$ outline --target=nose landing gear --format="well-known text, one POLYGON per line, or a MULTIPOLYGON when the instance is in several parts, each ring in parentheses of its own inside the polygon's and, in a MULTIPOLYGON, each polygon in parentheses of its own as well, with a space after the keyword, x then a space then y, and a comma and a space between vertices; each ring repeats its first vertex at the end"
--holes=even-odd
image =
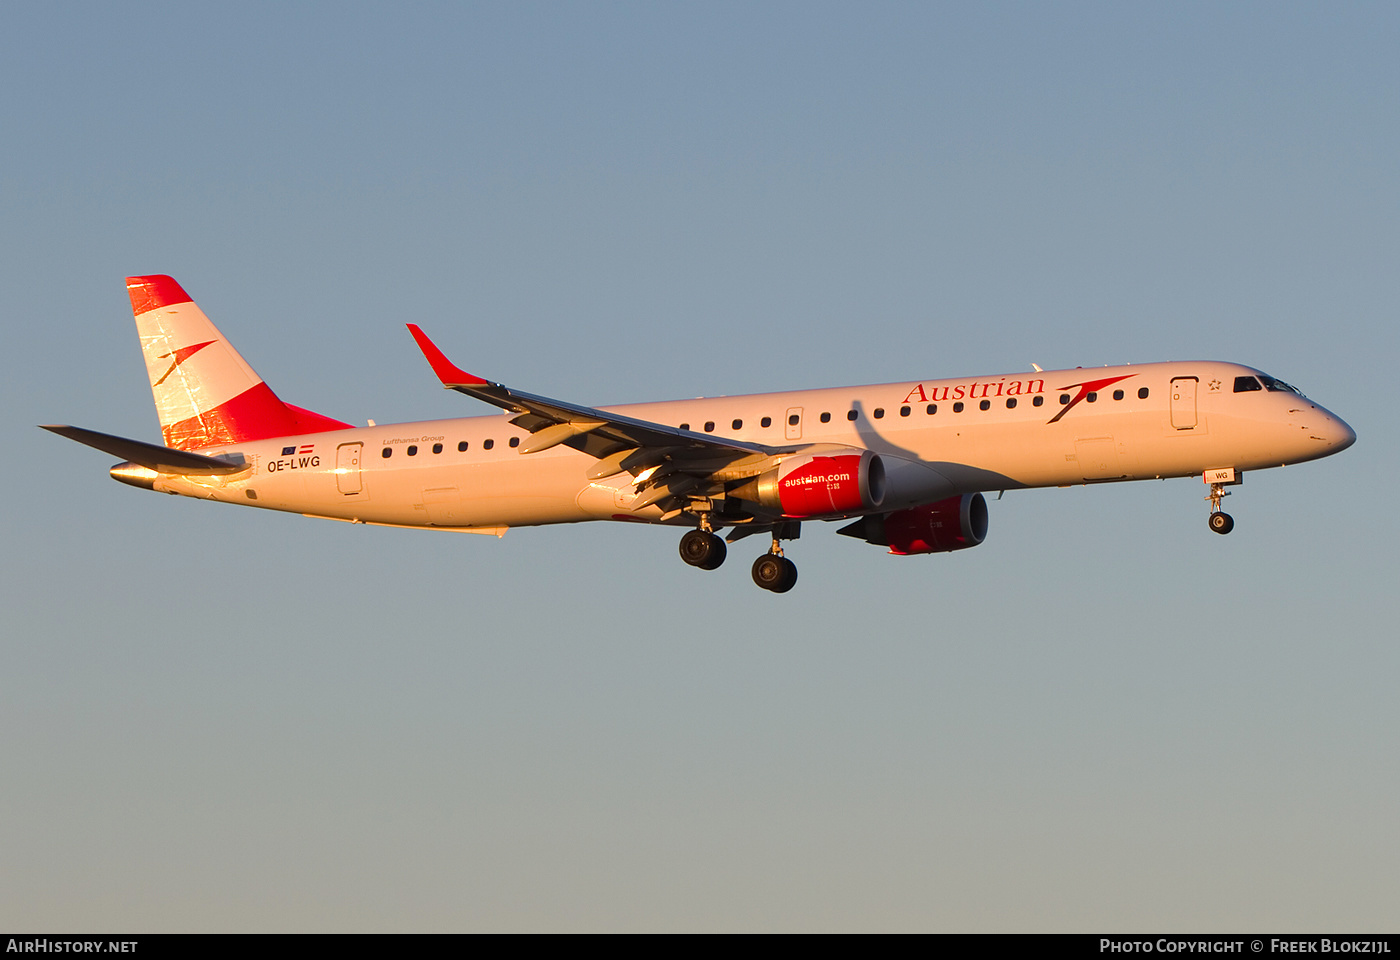
POLYGON ((1209 517, 1208 522, 1210 529, 1215 532, 1222 535, 1230 533, 1233 528, 1234 524, 1233 518, 1228 514, 1218 511, 1211 513, 1209 517))
POLYGON ((1204 498, 1211 503, 1211 510, 1208 520, 1209 528, 1214 532, 1222 535, 1229 534, 1234 526, 1234 520, 1230 515, 1221 511, 1220 504, 1223 497, 1230 495, 1230 491, 1224 489, 1224 483, 1210 483, 1210 493, 1204 498))

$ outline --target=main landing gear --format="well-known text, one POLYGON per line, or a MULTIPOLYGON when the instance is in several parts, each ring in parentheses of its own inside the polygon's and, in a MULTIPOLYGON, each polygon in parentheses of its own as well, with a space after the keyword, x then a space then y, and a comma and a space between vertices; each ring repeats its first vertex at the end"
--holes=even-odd
POLYGON ((1211 510, 1208 520, 1209 527, 1213 532, 1223 535, 1228 534, 1234 529, 1234 520, 1230 515, 1221 511, 1220 506, 1222 498, 1230 495, 1230 491, 1224 489, 1225 485, 1221 483, 1210 483, 1210 492, 1205 499, 1211 503, 1211 510))
POLYGON ((681 557, 687 564, 706 570, 717 569, 724 561, 727 554, 727 548, 724 540, 708 530, 702 529, 695 529, 686 533, 681 539, 679 549, 681 557))
MULTIPOLYGON (((796 524, 784 524, 773 528, 773 541, 769 552, 759 557, 752 566, 752 577, 757 586, 775 593, 784 593, 792 589, 798 578, 797 566, 784 556, 780 543, 779 533, 786 533, 789 540, 796 537, 796 524)), ((704 570, 716 570, 724 561, 727 554, 726 542, 714 533, 708 523, 702 522, 701 526, 684 534, 679 545, 680 556, 688 564, 704 570)))
POLYGON ((775 593, 784 593, 792 589, 797 580, 798 572, 794 563, 783 555, 776 539, 774 539, 774 552, 762 555, 752 565, 752 578, 759 587, 775 593))

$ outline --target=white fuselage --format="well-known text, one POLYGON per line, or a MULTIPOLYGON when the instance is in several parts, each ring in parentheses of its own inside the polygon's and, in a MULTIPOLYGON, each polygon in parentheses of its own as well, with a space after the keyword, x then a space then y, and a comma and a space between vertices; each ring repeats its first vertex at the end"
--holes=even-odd
MULTIPOLYGON (((1291 390, 1255 388, 1236 393, 1236 378, 1264 376, 1252 368, 1223 362, 1173 362, 623 405, 604 410, 697 433, 776 446, 836 444, 872 450, 890 465, 890 487, 882 512, 977 491, 1198 475, 1218 467, 1246 471, 1320 458, 1348 446, 1356 435, 1339 418, 1291 390), (1087 395, 1085 384, 1105 384, 1087 395)), ((635 479, 627 472, 593 482, 585 475, 596 460, 565 445, 522 456, 517 445, 530 436, 500 415, 364 427, 244 443, 199 451, 212 456, 237 452, 249 468, 229 477, 158 476, 155 490, 347 521, 498 533, 507 527, 604 519, 661 521, 659 506, 631 510, 635 479)))

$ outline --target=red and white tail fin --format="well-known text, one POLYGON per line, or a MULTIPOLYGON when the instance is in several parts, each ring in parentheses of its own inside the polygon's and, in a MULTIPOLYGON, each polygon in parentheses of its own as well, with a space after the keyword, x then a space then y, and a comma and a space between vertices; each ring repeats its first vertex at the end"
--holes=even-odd
POLYGON ((127 277, 127 285, 165 444, 173 449, 186 450, 270 438, 351 428, 348 424, 284 403, 274 394, 177 283, 166 275, 127 277))

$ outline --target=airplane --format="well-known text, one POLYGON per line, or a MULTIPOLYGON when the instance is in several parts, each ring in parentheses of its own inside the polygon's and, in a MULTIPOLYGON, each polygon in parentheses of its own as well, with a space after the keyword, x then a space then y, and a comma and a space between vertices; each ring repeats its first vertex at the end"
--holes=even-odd
POLYGON ((749 535, 767 535, 772 545, 751 566, 755 584, 777 594, 792 589, 798 573, 781 544, 798 538, 804 521, 844 521, 838 532, 906 556, 954 551, 983 544, 989 527, 986 492, 1172 477, 1200 477, 1208 487, 1209 529, 1227 535, 1235 525, 1220 503, 1249 471, 1319 459, 1350 447, 1357 436, 1347 424, 1288 384, 1251 367, 1216 361, 1173 362, 981 376, 592 408, 528 393, 473 375, 454 365, 415 323, 406 326, 443 387, 503 409, 505 414, 360 427, 283 402, 251 368, 176 281, 166 275, 127 277, 127 286, 164 440, 158 445, 60 424, 42 428, 124 459, 109 470, 113 479, 144 489, 361 524, 503 535, 511 527, 612 519, 687 528, 678 547, 685 563, 707 571, 722 565, 729 545, 749 535))

